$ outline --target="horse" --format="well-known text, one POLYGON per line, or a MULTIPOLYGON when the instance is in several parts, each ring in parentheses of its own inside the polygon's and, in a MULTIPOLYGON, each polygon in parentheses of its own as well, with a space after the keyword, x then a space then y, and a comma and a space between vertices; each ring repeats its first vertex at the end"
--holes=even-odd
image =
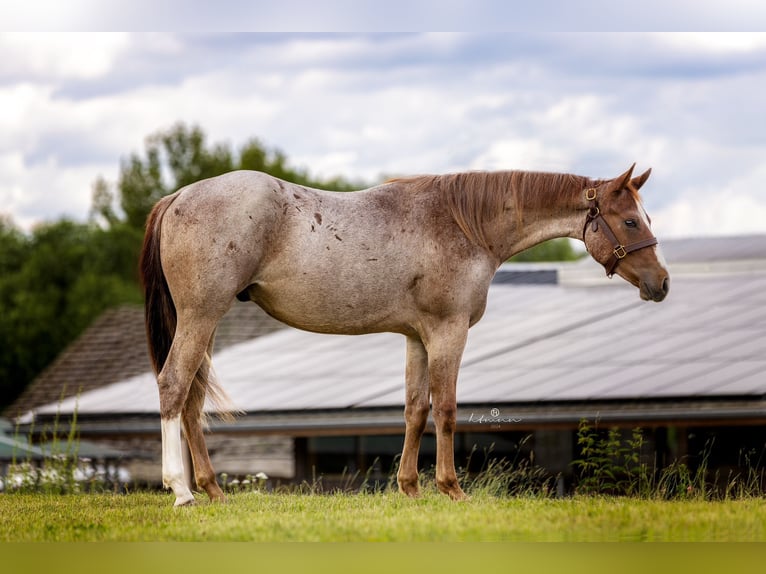
POLYGON ((274 318, 296 328, 327 334, 400 333, 406 338, 404 441, 397 478, 399 492, 416 498, 420 492, 417 462, 420 442, 430 412, 433 417, 437 442, 436 483, 439 490, 457 501, 466 497, 455 474, 453 442, 456 425, 456 382, 468 331, 483 315, 490 283, 499 265, 518 252, 552 238, 567 237, 582 240, 591 256, 605 267, 608 276, 617 274, 638 288, 642 300, 662 301, 669 291, 669 275, 638 193, 652 171, 633 177, 634 166, 614 179, 596 179, 570 174, 518 171, 470 172, 397 178, 365 190, 341 193, 307 188, 255 171, 237 171, 193 183, 158 201, 148 216, 139 269, 146 298, 145 315, 150 354, 159 390, 162 445, 162 481, 175 494, 175 507, 196 501, 184 480, 181 427, 187 439, 196 483, 214 501, 224 501, 205 443, 203 407, 207 397, 217 410, 231 412, 224 390, 211 373, 211 356, 216 325, 236 299, 255 302, 274 318))

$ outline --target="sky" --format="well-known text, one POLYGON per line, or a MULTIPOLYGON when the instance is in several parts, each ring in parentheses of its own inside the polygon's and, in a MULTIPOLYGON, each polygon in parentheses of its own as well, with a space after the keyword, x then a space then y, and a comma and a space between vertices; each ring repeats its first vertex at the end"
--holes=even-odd
POLYGON ((658 238, 766 233, 766 34, 758 32, 578 32, 516 30, 508 32, 383 33, 360 26, 355 33, 240 33, 196 31, 169 33, 0 33, 0 212, 28 232, 38 223, 65 217, 86 221, 90 207, 92 183, 100 176, 115 182, 122 158, 143 151, 146 136, 180 122, 200 126, 212 142, 224 142, 236 149, 253 137, 284 152, 291 163, 321 177, 341 176, 374 184, 384 176, 476 170, 521 169, 568 172, 595 177, 615 177, 635 162, 637 173, 652 167, 652 175, 642 192, 658 238))

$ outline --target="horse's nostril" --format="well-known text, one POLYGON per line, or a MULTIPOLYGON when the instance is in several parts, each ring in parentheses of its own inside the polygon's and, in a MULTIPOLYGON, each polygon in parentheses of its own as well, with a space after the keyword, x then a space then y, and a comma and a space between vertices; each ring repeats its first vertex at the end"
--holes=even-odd
POLYGON ((667 295, 669 291, 669 278, 665 277, 662 283, 662 289, 663 293, 667 295))

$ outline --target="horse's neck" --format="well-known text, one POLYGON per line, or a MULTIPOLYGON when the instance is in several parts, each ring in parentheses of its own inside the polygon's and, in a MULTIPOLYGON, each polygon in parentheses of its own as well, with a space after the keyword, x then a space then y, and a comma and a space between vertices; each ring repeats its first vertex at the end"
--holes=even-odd
POLYGON ((514 208, 501 216, 495 227, 498 260, 503 261, 522 251, 547 240, 565 237, 580 239, 587 206, 583 193, 589 183, 583 177, 559 182, 556 187, 542 188, 537 191, 537 195, 527 193, 512 201, 514 208))

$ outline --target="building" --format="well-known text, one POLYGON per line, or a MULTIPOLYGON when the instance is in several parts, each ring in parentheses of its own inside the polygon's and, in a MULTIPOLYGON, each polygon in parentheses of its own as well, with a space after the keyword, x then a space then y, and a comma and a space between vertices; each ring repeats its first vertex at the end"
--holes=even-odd
MULTIPOLYGON (((663 241, 671 273, 671 295, 661 304, 641 302, 635 289, 620 279, 606 280, 602 269, 590 260, 558 266, 503 266, 491 288, 485 317, 470 331, 458 385, 457 465, 479 466, 488 455, 520 460, 534 452, 534 463, 565 477, 572 474, 571 462, 578 457, 576 429, 582 418, 606 427, 643 428, 650 454, 662 465, 681 457, 694 467, 704 451, 709 466, 726 472, 762 455, 766 441, 766 236, 663 241)), ((254 305, 237 303, 221 325, 213 364, 234 404, 245 413, 233 423, 212 422, 208 442, 215 469, 233 476, 262 472, 286 482, 364 473, 382 481, 391 474, 403 440, 404 339, 399 335, 329 336, 302 332, 272 324, 254 305)), ((138 482, 160 481, 159 403, 154 377, 148 368, 140 311, 122 309, 104 317, 67 350, 10 409, 23 424, 77 413, 81 438, 122 450, 138 482), (84 391, 59 401, 62 387, 80 388, 84 391), (106 371, 99 384, 84 383, 99 369, 106 371)), ((435 443, 430 426, 421 448, 421 468, 433 463, 435 443)))

